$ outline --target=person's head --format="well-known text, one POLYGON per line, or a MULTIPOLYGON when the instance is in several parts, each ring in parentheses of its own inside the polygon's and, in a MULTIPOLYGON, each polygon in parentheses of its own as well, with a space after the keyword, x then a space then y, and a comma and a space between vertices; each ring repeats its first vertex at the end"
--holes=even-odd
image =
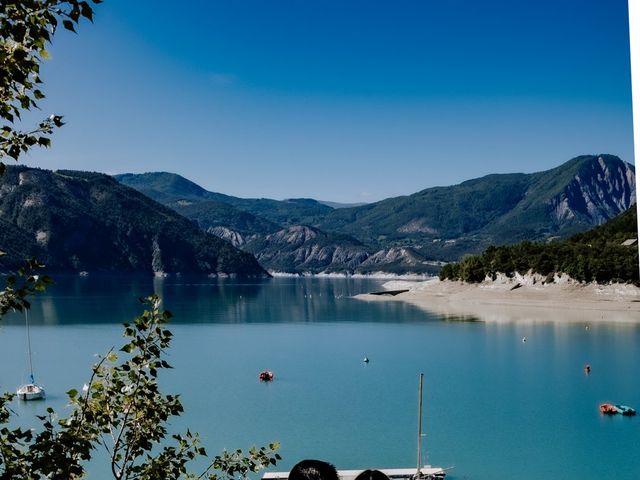
POLYGON ((332 464, 318 460, 308 459, 300 462, 291 469, 288 479, 291 480, 339 480, 339 479, 336 469, 332 464))
POLYGON ((390 480, 388 476, 382 472, 378 470, 371 470, 369 469, 362 472, 355 477, 355 480, 390 480))

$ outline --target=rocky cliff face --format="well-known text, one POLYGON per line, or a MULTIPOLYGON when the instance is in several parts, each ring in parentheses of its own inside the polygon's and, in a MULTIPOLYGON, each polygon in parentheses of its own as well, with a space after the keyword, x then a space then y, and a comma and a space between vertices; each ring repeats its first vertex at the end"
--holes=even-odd
POLYGON ((407 273, 432 273, 437 270, 432 262, 426 262, 423 256, 411 248, 393 248, 374 251, 352 238, 342 235, 329 234, 313 227, 297 225, 283 229, 270 235, 255 237, 245 245, 246 251, 254 252, 259 262, 268 269, 279 272, 312 273, 363 273, 382 272, 407 273))
POLYGON ((234 247, 238 248, 242 248, 246 244, 248 239, 255 238, 255 235, 246 238, 239 232, 233 230, 227 227, 221 226, 214 227, 210 227, 205 231, 227 241, 231 243, 234 247))
POLYGON ((548 201, 550 214, 553 220, 558 223, 579 221, 593 225, 599 225, 613 218, 627 209, 636 202, 635 173, 631 166, 623 162, 617 162, 599 155, 597 160, 585 163, 561 192, 548 201))
POLYGON ((120 184, 107 175, 84 172, 62 171, 54 172, 24 167, 10 167, 0 179, 0 218, 3 228, 0 234, 0 250, 9 253, 0 258, 0 270, 9 270, 21 264, 25 257, 36 256, 52 271, 107 271, 172 273, 176 272, 255 276, 265 276, 265 272, 251 255, 235 249, 231 244, 204 232, 190 221, 134 190, 120 184))
POLYGON ((369 256, 368 249, 356 240, 345 236, 336 236, 308 226, 297 225, 288 227, 271 234, 256 238, 246 244, 246 250, 255 254, 259 262, 271 270, 287 272, 311 272, 315 273, 325 271, 352 271, 364 260, 369 256))

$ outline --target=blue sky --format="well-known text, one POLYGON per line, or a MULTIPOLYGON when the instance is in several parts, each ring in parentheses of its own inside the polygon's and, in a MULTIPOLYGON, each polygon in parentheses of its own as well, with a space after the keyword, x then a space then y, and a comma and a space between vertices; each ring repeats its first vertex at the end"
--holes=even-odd
POLYGON ((244 197, 306 197, 345 202, 373 201, 497 172, 531 172, 551 168, 575 156, 588 153, 613 153, 633 164, 633 150, 627 0, 483 1, 460 0, 222 1, 107 0, 96 8, 95 25, 82 25, 77 36, 63 32, 56 36, 43 72, 47 97, 40 114, 63 113, 68 124, 56 133, 53 148, 32 153, 24 162, 42 167, 93 170, 111 173, 161 171, 177 172, 211 190, 244 197))

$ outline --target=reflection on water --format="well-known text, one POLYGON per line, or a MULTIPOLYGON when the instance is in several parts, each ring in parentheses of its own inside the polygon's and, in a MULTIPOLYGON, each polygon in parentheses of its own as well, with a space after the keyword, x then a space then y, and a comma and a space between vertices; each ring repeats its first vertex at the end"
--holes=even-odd
MULTIPOLYGON (((139 299, 154 293, 163 298, 163 306, 174 314, 173 323, 248 323, 366 321, 406 321, 404 317, 397 317, 397 312, 415 309, 398 303, 382 304, 377 308, 375 317, 364 315, 361 303, 350 297, 380 288, 381 281, 369 279, 336 279, 300 277, 252 280, 248 282, 226 279, 210 279, 206 277, 178 277, 156 278, 149 276, 92 275, 87 277, 65 276, 56 277, 56 283, 34 300, 30 318, 34 325, 120 323, 130 320, 139 309, 139 299)), ((22 323, 21 317, 9 314, 4 322, 9 324, 22 323)))
MULTIPOLYGON (((606 401, 640 407, 640 384, 636 367, 640 364, 640 327, 636 325, 523 322, 485 323, 466 318, 440 317, 399 302, 362 302, 349 297, 380 288, 381 281, 358 279, 281 278, 250 282, 187 278, 112 277, 92 275, 88 277, 65 277, 34 303, 31 318, 36 375, 50 395, 44 404, 15 403, 15 410, 28 425, 47 405, 65 411, 65 390, 85 383, 95 353, 123 343, 120 323, 130 320, 141 309, 136 298, 156 292, 175 316, 170 327, 176 336, 168 360, 176 367, 161 378, 165 392, 182 392, 186 414, 171 425, 200 431, 210 451, 280 440, 284 459, 279 468, 285 470, 304 457, 332 460, 339 468, 404 467, 415 462, 417 373, 425 372, 425 442, 429 460, 443 466, 455 465, 451 479, 635 479, 640 478, 640 418, 601 417, 597 404, 606 401), (259 370, 274 370, 276 379, 267 385, 256 379, 259 370), (593 367, 590 376, 582 371, 587 362, 593 367), (365 354, 372 362, 363 364, 365 354)), ((23 317, 4 318, 0 331, 0 390, 12 390, 22 382, 27 369, 23 317)))

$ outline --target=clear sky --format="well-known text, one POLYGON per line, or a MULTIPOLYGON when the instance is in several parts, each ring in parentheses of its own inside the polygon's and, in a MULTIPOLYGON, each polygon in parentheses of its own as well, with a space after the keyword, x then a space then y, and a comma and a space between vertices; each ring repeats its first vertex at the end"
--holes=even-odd
POLYGON ((415 192, 434 185, 448 185, 490 173, 543 171, 581 154, 612 153, 633 164, 633 148, 627 0, 300 0, 294 1, 232 0, 107 0, 96 8, 95 25, 84 24, 77 35, 59 32, 42 73, 48 96, 38 117, 54 112, 65 115, 67 125, 55 133, 53 148, 32 153, 23 162, 39 167, 92 170, 110 173, 168 171, 181 174, 208 189, 237 196, 282 198, 305 197, 345 202, 371 201, 415 192))

